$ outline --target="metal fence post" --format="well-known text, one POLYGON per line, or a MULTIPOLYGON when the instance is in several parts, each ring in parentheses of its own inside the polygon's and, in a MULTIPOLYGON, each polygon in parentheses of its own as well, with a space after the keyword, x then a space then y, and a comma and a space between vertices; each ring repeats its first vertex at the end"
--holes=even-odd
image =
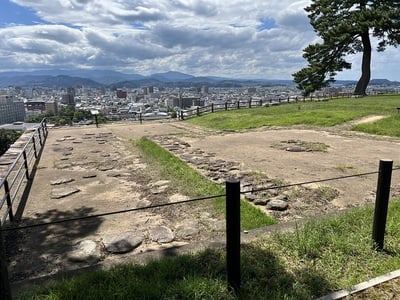
POLYGON ((380 160, 379 168, 379 172, 377 186, 376 198, 374 216, 372 237, 374 242, 374 246, 376 250, 383 250, 385 229, 386 225, 387 214, 388 208, 388 204, 390 193, 391 180, 393 161, 391 160, 380 160))
POLYGON ((240 181, 236 179, 231 179, 226 181, 226 238, 227 272, 228 287, 233 289, 238 295, 240 287, 240 279, 241 275, 240 270, 240 181))
POLYGON ((43 145, 42 138, 40 130, 38 130, 39 141, 41 146, 43 145))
POLYGON ((9 186, 7 178, 4 182, 4 186, 6 197, 6 201, 8 209, 8 213, 10 221, 12 222, 14 220, 14 216, 12 208, 12 206, 11 191, 9 187, 9 186))
POLYGON ((33 146, 35 158, 37 158, 38 157, 37 153, 36 142, 35 137, 33 134, 32 139, 33 146))
POLYGON ((9 300, 13 299, 12 298, 11 289, 10 287, 8 273, 6 255, 5 248, 3 240, 2 229, 1 224, 0 226, 0 299, 9 300))
POLYGON ((24 162, 25 172, 26 179, 28 180, 30 179, 29 176, 29 171, 28 160, 26 152, 26 150, 24 150, 23 153, 24 162))

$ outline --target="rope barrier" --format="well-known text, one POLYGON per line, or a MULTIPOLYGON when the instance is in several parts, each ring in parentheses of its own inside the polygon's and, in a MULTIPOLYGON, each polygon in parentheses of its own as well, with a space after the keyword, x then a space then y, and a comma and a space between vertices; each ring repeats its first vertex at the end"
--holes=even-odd
MULTIPOLYGON (((2 228, 0 231, 5 232, 23 230, 38 227, 70 222, 102 217, 111 215, 120 214, 155 208, 159 208, 173 205, 184 204, 193 202, 213 199, 217 198, 226 197, 226 194, 222 194, 220 195, 208 196, 196 198, 185 200, 169 203, 165 203, 159 204, 143 207, 137 208, 133 208, 122 210, 108 212, 86 216, 79 217, 52 221, 16 227, 2 228)), ((304 185, 323 182, 352 178, 372 175, 379 174, 379 171, 375 171, 373 172, 369 172, 351 175, 337 177, 317 180, 309 181, 304 182, 270 187, 266 188, 258 189, 253 189, 250 191, 244 192, 239 193, 244 194, 257 192, 264 191, 271 189, 278 189, 304 185)), ((391 170, 393 171, 400 170, 400 166, 391 170)))

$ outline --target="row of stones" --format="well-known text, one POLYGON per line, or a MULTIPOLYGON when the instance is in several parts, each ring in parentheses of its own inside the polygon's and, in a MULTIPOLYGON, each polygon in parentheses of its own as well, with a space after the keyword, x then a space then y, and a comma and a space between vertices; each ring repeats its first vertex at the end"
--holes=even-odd
MULTIPOLYGON (((73 250, 68 255, 68 260, 75 262, 81 262, 94 263, 100 261, 103 256, 102 250, 108 253, 120 254, 130 252, 141 245, 145 239, 145 235, 140 231, 128 231, 118 234, 111 234, 103 236, 100 243, 92 240, 84 240, 75 245, 73 250)), ((169 243, 173 241, 175 237, 171 229, 165 226, 158 226, 149 229, 148 235, 151 240, 158 243, 169 243)))
POLYGON ((152 140, 176 155, 203 173, 208 178, 218 183, 224 183, 227 178, 238 178, 241 182, 241 191, 246 199, 256 205, 265 206, 268 210, 284 211, 289 208, 287 191, 278 190, 274 181, 264 176, 256 175, 249 172, 241 172, 239 163, 227 161, 221 159, 217 159, 215 153, 207 153, 200 149, 192 148, 190 144, 176 137, 155 136, 152 140))

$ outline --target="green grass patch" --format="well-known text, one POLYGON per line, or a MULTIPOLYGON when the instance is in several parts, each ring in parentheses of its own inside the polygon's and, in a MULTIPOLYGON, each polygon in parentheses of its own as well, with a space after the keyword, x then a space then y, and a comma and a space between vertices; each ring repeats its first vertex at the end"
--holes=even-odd
MULTIPOLYGON (((311 101, 285 104, 269 107, 254 107, 250 109, 243 109, 227 111, 220 111, 187 120, 187 122, 194 124, 221 130, 239 130, 257 128, 264 126, 283 126, 304 125, 312 127, 317 126, 332 126, 370 115, 376 115, 393 116, 393 124, 386 127, 382 122, 383 129, 375 132, 378 134, 386 134, 385 128, 393 128, 392 125, 400 129, 400 115, 397 119, 397 108, 400 104, 400 95, 385 95, 383 96, 372 96, 361 98, 348 98, 334 99, 322 102, 315 102, 311 101)), ((356 127, 357 130, 364 130, 360 127, 356 127)), ((382 121, 376 123, 380 125, 382 121)))
MULTIPOLYGON (((141 151, 147 163, 153 167, 160 171, 162 177, 171 181, 174 186, 179 187, 180 192, 190 197, 203 197, 210 196, 225 195, 225 188, 219 184, 212 182, 200 173, 189 166, 183 161, 147 138, 144 137, 134 143, 141 151)), ((268 216, 259 209, 244 200, 241 203, 241 230, 247 230, 275 224, 275 220, 268 216)), ((216 211, 222 215, 225 213, 225 197, 220 197, 213 199, 213 205, 216 211)))
MULTIPOLYGON (((342 214, 300 225, 291 233, 280 233, 242 246, 241 259, 241 299, 313 299, 400 268, 400 201, 390 202, 388 213, 385 242, 385 251, 378 252, 374 250, 371 235, 373 216, 373 208, 369 207, 351 210, 342 214)), ((227 289, 225 255, 224 250, 209 250, 193 255, 186 255, 152 262, 145 266, 135 265, 127 265, 108 271, 93 272, 54 283, 50 287, 31 292, 19 299, 203 299, 238 299, 227 289)))
POLYGON ((400 137, 400 114, 396 114, 396 115, 391 116, 372 123, 361 124, 353 126, 351 129, 356 131, 360 131, 372 134, 381 135, 385 135, 389 136, 400 137))

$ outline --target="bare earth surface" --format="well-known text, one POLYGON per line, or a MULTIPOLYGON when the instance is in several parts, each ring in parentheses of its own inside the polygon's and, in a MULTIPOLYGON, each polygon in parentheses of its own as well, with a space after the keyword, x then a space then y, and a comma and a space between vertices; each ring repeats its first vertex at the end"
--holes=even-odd
MULTIPOLYGON (((108 124, 99 128, 89 127, 58 128, 50 129, 49 134, 22 217, 21 225, 33 224, 146 206, 153 204, 172 202, 187 199, 180 193, 179 188, 162 181, 158 173, 145 164, 131 141, 146 135, 170 150, 185 160, 205 174, 210 175, 201 167, 193 163, 193 155, 202 155, 203 165, 216 161, 221 161, 235 167, 225 176, 247 178, 242 174, 256 174, 284 185, 307 182, 315 183, 283 189, 289 206, 286 211, 271 211, 264 205, 259 207, 282 222, 326 213, 374 202, 377 179, 377 174, 338 180, 315 182, 320 180, 377 171, 380 159, 392 159, 395 167, 400 165, 399 139, 358 134, 348 130, 351 123, 328 129, 280 128, 264 128, 239 132, 216 131, 197 127, 184 123, 170 121, 139 124, 108 124), (321 187, 336 191, 327 198, 321 191, 321 187), (300 193, 294 192, 300 188, 304 190, 300 193)), ((14 281, 75 269, 101 261, 106 264, 121 258, 156 249, 182 245, 201 240, 211 240, 223 236, 224 222, 203 204, 138 211, 124 214, 106 215, 93 219, 75 221, 28 229, 12 234, 7 247, 11 257, 9 273, 14 281), (124 254, 114 254, 104 250, 104 240, 107 236, 125 232, 135 232, 143 235, 143 241, 133 250, 124 254), (93 241, 97 245, 99 256, 76 259, 74 252, 78 244, 85 240, 93 241), (164 241, 157 238, 153 230, 160 227, 169 229, 173 240, 164 241)), ((392 194, 397 195, 400 190, 399 171, 394 171, 392 179, 392 194)), ((374 122, 381 116, 372 116, 360 122, 374 122)), ((227 178, 212 178, 221 182, 227 178)))

